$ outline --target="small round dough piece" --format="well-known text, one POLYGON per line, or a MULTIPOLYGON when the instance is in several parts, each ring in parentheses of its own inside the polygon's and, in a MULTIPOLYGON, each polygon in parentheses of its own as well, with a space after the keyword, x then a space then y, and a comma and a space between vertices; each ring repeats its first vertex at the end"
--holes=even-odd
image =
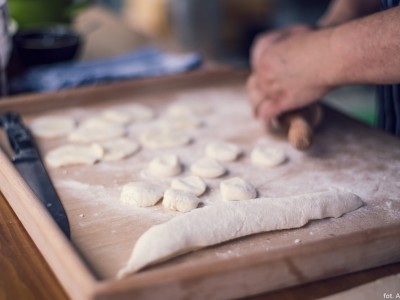
POLYGON ((77 145, 71 144, 62 146, 54 149, 50 151, 46 154, 45 159, 46 163, 52 167, 62 167, 72 165, 76 165, 80 164, 87 165, 91 165, 100 160, 103 156, 104 152, 102 147, 98 143, 94 143, 89 145, 77 145))
POLYGON ((224 142, 214 142, 207 145, 205 151, 207 156, 221 162, 228 162, 235 161, 238 157, 240 155, 241 151, 240 147, 232 143, 224 142))
POLYGON ((56 116, 43 116, 45 117, 40 117, 33 120, 30 125, 30 129, 35 136, 42 138, 50 139, 55 138, 62 137, 67 135, 75 129, 76 123, 74 119, 70 117, 56 116))
POLYGON ((243 179, 238 177, 234 177, 223 181, 220 183, 220 187, 221 193, 223 200, 229 201, 236 200, 242 200, 253 199, 257 197, 257 192, 254 186, 247 181, 243 179))
POLYGON ((196 208, 200 202, 200 199, 195 195, 189 192, 173 189, 168 189, 164 194, 163 202, 162 202, 164 207, 168 209, 174 210, 182 212, 188 212, 196 208))
POLYGON ((132 104, 130 105, 122 106, 106 110, 103 112, 102 117, 109 121, 121 124, 126 124, 132 122, 146 121, 154 118, 155 114, 153 110, 145 105, 139 104, 132 104))
POLYGON ((138 151, 140 147, 140 145, 136 142, 132 140, 125 138, 119 138, 117 139, 108 141, 101 143, 102 147, 104 148, 104 152, 103 161, 115 161, 120 160, 132 155, 138 151))
POLYGON ((132 205, 138 207, 146 207, 153 206, 163 197, 164 189, 160 186, 156 184, 147 182, 132 182, 124 185, 120 197, 120 201, 124 203, 132 205))
POLYGON ((126 134, 125 129, 121 124, 114 123, 98 117, 89 119, 84 122, 75 130, 71 132, 69 136, 69 140, 75 142, 91 142, 108 140, 120 137, 126 134))
POLYGON ((278 148, 273 147, 264 145, 262 145, 254 148, 251 154, 251 160, 253 164, 264 167, 274 167, 284 163, 287 159, 287 157, 284 151, 278 148))
POLYGON ((194 116, 186 115, 179 115, 175 116, 167 116, 160 120, 160 126, 167 128, 170 130, 184 130, 195 129, 200 127, 204 124, 203 123, 200 119, 194 116))
POLYGON ((181 101, 177 101, 169 105, 166 111, 166 115, 171 116, 204 116, 210 113, 212 109, 211 109, 210 105, 203 103, 200 98, 198 101, 186 101, 188 100, 181 101))
POLYGON ((174 176, 180 174, 182 170, 182 166, 178 156, 174 154, 167 154, 160 156, 153 159, 149 164, 149 171, 152 175, 162 177, 169 177, 174 176))
POLYGON ((191 172, 194 174, 199 176, 203 178, 216 178, 221 176, 225 174, 226 173, 226 169, 219 163, 213 159, 205 157, 195 162, 191 167, 191 172))
POLYGON ((189 176, 172 180, 171 184, 171 188, 174 189, 189 192, 197 196, 201 196, 206 190, 207 186, 205 182, 199 176, 193 175, 189 176))
POLYGON ((169 128, 155 127, 141 133, 139 137, 139 141, 144 147, 152 149, 161 149, 178 147, 183 146, 189 144, 191 140, 190 136, 183 132, 170 130, 169 128))

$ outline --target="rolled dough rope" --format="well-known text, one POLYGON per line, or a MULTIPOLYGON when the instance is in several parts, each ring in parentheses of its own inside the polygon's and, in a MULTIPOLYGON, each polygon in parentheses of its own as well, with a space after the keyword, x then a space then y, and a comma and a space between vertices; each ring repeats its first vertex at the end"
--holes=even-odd
POLYGON ((263 232, 302 227, 311 220, 333 217, 337 218, 362 206, 363 202, 357 195, 343 191, 329 191, 281 198, 260 198, 243 201, 225 202, 194 210, 186 214, 177 217, 165 223, 153 226, 142 235, 137 241, 127 265, 118 272, 117 277, 122 278, 145 267, 197 249, 245 236, 263 232))

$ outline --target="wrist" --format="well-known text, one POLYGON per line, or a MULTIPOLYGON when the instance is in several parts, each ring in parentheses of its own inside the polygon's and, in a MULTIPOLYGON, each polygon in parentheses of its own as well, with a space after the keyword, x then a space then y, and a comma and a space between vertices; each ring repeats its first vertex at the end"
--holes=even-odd
POLYGON ((315 52, 316 53, 314 65, 316 66, 316 70, 314 70, 315 78, 317 85, 323 89, 328 90, 332 89, 342 84, 341 79, 341 57, 337 56, 335 52, 334 46, 333 39, 335 28, 326 28, 315 31, 315 36, 312 37, 314 41, 317 48, 315 52))

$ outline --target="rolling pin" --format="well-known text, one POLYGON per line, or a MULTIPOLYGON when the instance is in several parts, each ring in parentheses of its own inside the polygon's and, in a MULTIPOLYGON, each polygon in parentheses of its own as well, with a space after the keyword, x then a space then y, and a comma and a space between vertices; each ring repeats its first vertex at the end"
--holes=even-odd
POLYGON ((322 115, 322 110, 320 104, 313 104, 304 108, 288 112, 283 114, 273 121, 273 125, 275 128, 287 130, 288 134, 288 139, 291 145, 293 145, 297 149, 303 151, 307 150, 311 146, 313 139, 313 132, 316 127, 321 123, 322 115))

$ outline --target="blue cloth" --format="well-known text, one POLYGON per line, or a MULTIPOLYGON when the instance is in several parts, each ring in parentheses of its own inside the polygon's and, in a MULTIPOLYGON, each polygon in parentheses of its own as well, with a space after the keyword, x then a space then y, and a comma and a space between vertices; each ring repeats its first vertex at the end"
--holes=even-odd
POLYGON ((137 51, 112 58, 85 62, 73 62, 44 66, 36 67, 29 70, 21 76, 11 81, 10 86, 11 93, 32 92, 48 92, 88 85, 126 79, 152 77, 164 75, 181 73, 196 68, 201 65, 201 58, 197 53, 177 54, 166 53, 152 48, 148 48, 137 51))

